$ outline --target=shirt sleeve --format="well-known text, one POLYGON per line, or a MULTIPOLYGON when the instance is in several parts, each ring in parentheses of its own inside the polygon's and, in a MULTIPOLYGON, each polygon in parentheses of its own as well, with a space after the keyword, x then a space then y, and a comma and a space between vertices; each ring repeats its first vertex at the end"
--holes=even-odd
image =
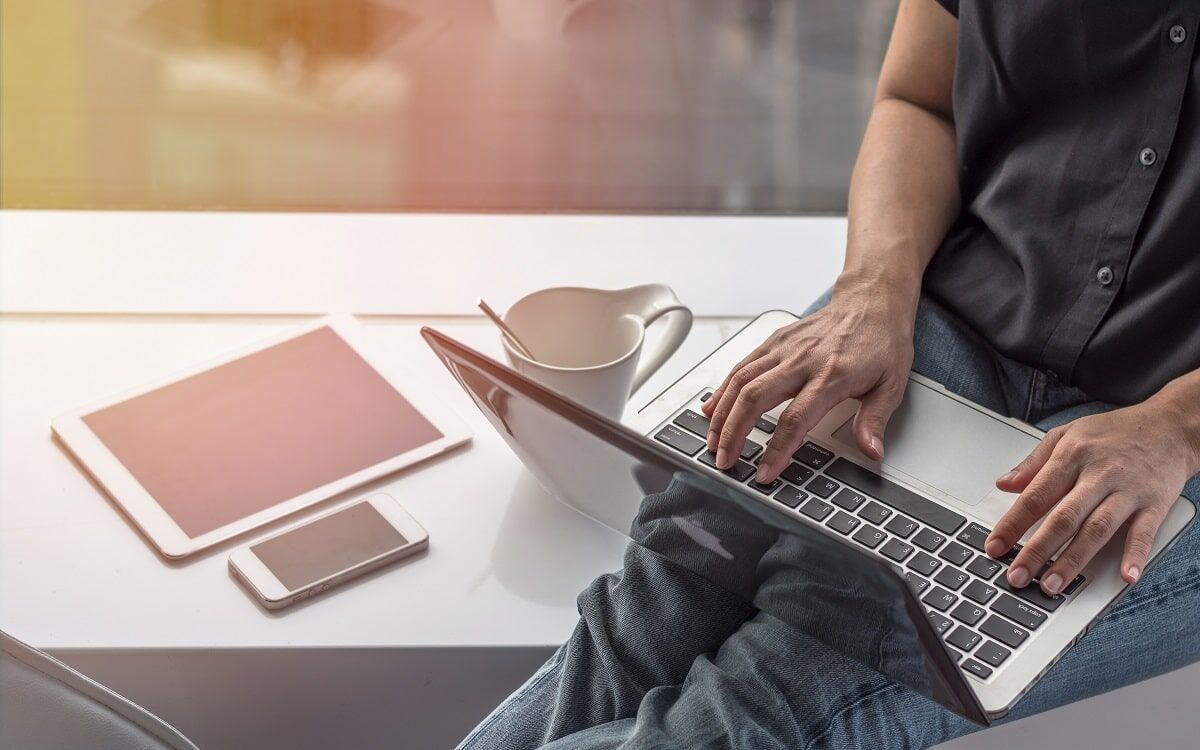
POLYGON ((954 16, 957 18, 959 14, 959 0, 937 0, 938 3, 954 16))

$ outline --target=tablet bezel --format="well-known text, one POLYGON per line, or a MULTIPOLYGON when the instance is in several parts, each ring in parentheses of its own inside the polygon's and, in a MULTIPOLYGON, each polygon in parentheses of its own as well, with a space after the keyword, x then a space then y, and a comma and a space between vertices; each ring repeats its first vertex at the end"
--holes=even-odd
POLYGON ((428 392, 421 382, 367 345, 362 324, 349 315, 332 315, 231 352, 219 358, 63 414, 51 421, 51 430, 162 556, 175 560, 184 558, 331 498, 373 480, 412 465, 470 441, 471 430, 449 406, 428 392), (195 537, 188 536, 83 420, 85 416, 308 333, 328 326, 350 347, 442 433, 443 437, 195 537))

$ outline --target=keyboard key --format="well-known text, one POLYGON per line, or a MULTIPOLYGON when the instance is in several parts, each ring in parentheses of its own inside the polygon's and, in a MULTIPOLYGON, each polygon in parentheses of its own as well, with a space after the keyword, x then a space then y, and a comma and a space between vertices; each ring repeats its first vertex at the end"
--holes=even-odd
POLYGON ((952 648, 947 650, 955 663, 961 662, 964 656, 961 652, 952 648))
POLYGON ((769 483, 765 484, 761 484, 752 478, 748 483, 748 486, 763 494, 770 495, 776 491, 783 483, 780 479, 776 479, 769 483))
POLYGON ((951 566, 946 566, 939 572, 935 578, 935 582, 952 590, 956 591, 964 585, 970 577, 962 571, 951 566))
POLYGON ((962 566, 975 555, 972 550, 956 542, 949 542, 939 553, 939 557, 953 564, 962 566))
POLYGON ((760 417, 756 422, 754 426, 761 431, 768 434, 772 434, 776 428, 776 423, 764 417, 760 417))
POLYGON ((792 458, 814 469, 820 469, 833 458, 833 453, 822 447, 810 442, 808 442, 803 445, 793 454, 792 458))
POLYGON ((927 588, 930 586, 929 581, 911 572, 906 572, 905 576, 910 586, 918 596, 927 588))
POLYGON ((985 604, 993 598, 998 592, 997 588, 979 580, 972 580, 963 591, 964 596, 980 604, 985 604))
POLYGON ((1017 596, 1032 604, 1048 611, 1053 612, 1065 601, 1065 597, 1061 594, 1051 597, 1047 596, 1036 583, 1032 583, 1020 589, 1016 589, 1009 582, 1006 575, 1000 575, 994 582, 996 586, 1017 596))
POLYGON ((975 654, 975 657, 994 666, 999 666, 1012 652, 992 641, 986 641, 975 654))
POLYGON ((969 625, 974 625, 980 621, 986 614, 985 610, 968 601, 962 601, 951 614, 951 616, 969 625))
POLYGON ((790 485, 786 485, 773 496, 775 500, 791 508, 795 508, 809 498, 809 494, 790 485))
POLYGON ((881 524, 891 515, 892 511, 880 504, 872 501, 858 513, 859 516, 872 523, 881 524))
POLYGON ((1002 594, 996 601, 991 604, 991 609, 996 612, 1031 630, 1038 628, 1049 617, 1046 613, 1008 594, 1002 594))
POLYGON ((784 479, 798 485, 802 485, 813 476, 814 472, 806 467, 792 461, 788 467, 781 472, 780 476, 784 479))
POLYGON ((705 445, 705 441, 698 438, 686 432, 673 424, 668 424, 660 432, 655 435, 655 439, 689 456, 695 456, 705 445))
POLYGON ((932 575, 942 564, 935 558, 923 552, 919 552, 907 563, 906 567, 918 573, 928 576, 932 575))
POLYGON ((704 393, 701 397, 701 402, 703 403, 708 401, 712 396, 713 392, 709 391, 704 393))
POLYGON ((946 537, 929 528, 922 528, 912 540, 914 544, 928 551, 934 551, 945 541, 946 537))
POLYGON ((903 516, 897 515, 888 522, 884 529, 894 535, 906 539, 916 530, 917 526, 916 522, 903 516))
POLYGON ((678 426, 698 435, 703 438, 706 438, 710 428, 710 420, 701 414, 691 410, 685 410, 674 419, 673 423, 678 426))
MULTIPOLYGON (((732 467, 721 472, 740 482, 744 482, 756 473, 754 466, 746 462, 738 460, 732 467)), ((710 451, 706 451, 699 456, 699 460, 703 463, 711 467, 716 468, 716 455, 710 451)))
POLYGON ((935 631, 939 636, 944 634, 948 629, 954 625, 953 621, 937 612, 931 611, 927 613, 930 621, 933 626, 935 631))
POLYGON ((877 528, 866 523, 860 530, 853 535, 853 540, 870 549, 874 549, 880 545, 887 536, 877 528))
POLYGON ((992 673, 992 669, 973 659, 967 658, 962 662, 961 667, 972 674, 982 679, 987 679, 992 673))
POLYGON ((944 506, 927 499, 843 458, 838 458, 825 470, 829 476, 858 490, 921 522, 947 534, 953 533, 966 522, 966 518, 944 506))
POLYGON ((957 539, 972 548, 980 552, 985 552, 984 543, 991 530, 977 523, 972 522, 958 535, 957 539))
POLYGON ((997 559, 1001 562, 1009 566, 1023 547, 1024 546, 1018 543, 1012 547, 1009 551, 997 559))
POLYGON ((763 446, 757 442, 747 439, 743 447, 740 457, 745 460, 749 460, 751 459, 763 450, 763 446))
POLYGON ((983 638, 978 634, 964 626, 959 626, 946 638, 946 642, 966 652, 970 652, 978 643, 983 638))
POLYGON ((992 615, 980 626, 980 630, 986 635, 1012 648, 1018 647, 1030 635, 1027 631, 1013 624, 1000 615, 992 615))
POLYGON ((980 578, 986 581, 991 579, 1002 567, 1001 564, 982 555, 975 557, 967 567, 967 571, 980 578))
POLYGON ((852 511, 859 507, 865 500, 864 496, 848 488, 843 488, 833 499, 833 503, 846 510, 852 511))
POLYGON ((848 534, 856 528, 860 524, 860 520, 844 512, 840 511, 827 523, 829 527, 843 534, 848 534))
POLYGON ((910 545, 894 537, 887 541, 880 549, 881 554, 897 562, 901 562, 909 556, 913 552, 914 548, 910 545))
POLYGON ((1069 596, 1075 592, 1081 584, 1085 581, 1085 577, 1082 574, 1078 575, 1063 589, 1062 594, 1069 596))
POLYGON ((821 522, 834 510, 832 506, 816 498, 812 498, 800 508, 800 512, 809 517, 821 522))
POLYGON ((935 586, 932 590, 921 599, 922 602, 938 610, 943 612, 949 609, 958 600, 957 596, 942 588, 935 586))
POLYGON ((825 499, 829 498, 841 485, 821 475, 816 475, 805 487, 815 495, 825 499))

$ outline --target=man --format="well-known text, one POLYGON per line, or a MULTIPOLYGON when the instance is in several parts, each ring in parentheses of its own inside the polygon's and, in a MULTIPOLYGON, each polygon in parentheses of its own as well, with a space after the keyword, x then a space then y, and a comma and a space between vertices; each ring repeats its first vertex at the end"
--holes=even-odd
MULTIPOLYGON (((1036 2, 902 0, 851 185, 846 265, 829 296, 799 322, 783 328, 737 366, 705 406, 718 466, 729 467, 756 417, 790 399, 760 463, 759 481, 773 480, 824 413, 847 397, 862 399, 853 432, 863 452, 882 458, 887 421, 901 399, 910 367, 983 405, 1050 430, 1030 456, 996 481, 1001 489, 1020 494, 987 540, 987 553, 1000 556, 1040 519, 1045 521, 1009 567, 1010 583, 1023 587, 1063 547, 1037 585, 1055 595, 1114 534, 1124 537, 1121 576, 1138 584, 1160 522, 1179 494, 1200 497, 1200 275, 1200 56, 1200 2, 1067 0, 1036 2)), ((722 592, 677 585, 631 548, 623 573, 603 577, 580 596, 581 621, 569 643, 464 742, 464 747, 924 747, 973 729, 967 722, 907 689, 800 635, 765 612, 747 611, 722 592)), ((1179 667, 1200 658, 1200 534, 1194 525, 1111 613, 1018 704, 1012 716, 1025 715, 1179 667)))

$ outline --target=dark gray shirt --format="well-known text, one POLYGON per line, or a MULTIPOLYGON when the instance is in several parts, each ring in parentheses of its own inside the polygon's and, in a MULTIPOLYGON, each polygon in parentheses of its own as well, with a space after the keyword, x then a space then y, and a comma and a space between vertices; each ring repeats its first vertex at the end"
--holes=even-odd
POLYGON ((1144 400, 1172 379, 1200 367, 1200 134, 1200 62, 1195 49, 1200 30, 1200 1, 1144 0, 938 0, 960 19, 953 100, 963 210, 926 272, 925 289, 1008 356, 1050 371, 1097 399, 1123 404, 1144 400))

